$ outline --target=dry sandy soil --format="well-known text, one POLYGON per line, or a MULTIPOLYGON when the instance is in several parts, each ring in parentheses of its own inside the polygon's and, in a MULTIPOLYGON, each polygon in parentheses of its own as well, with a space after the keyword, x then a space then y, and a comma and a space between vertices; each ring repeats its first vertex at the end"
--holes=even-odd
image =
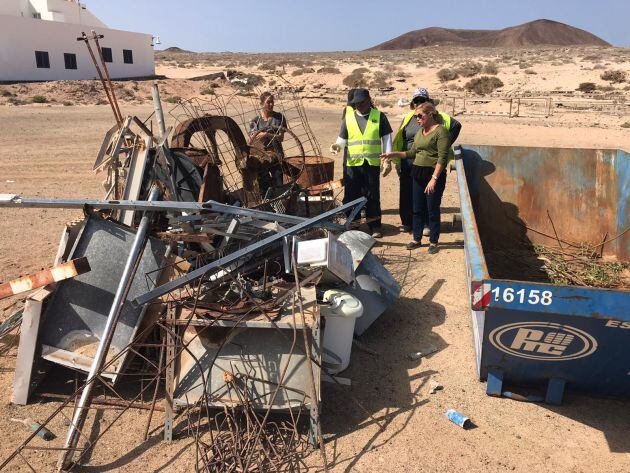
MULTIPOLYGON (((377 357, 355 349, 350 367, 343 375, 352 379, 352 387, 324 386, 322 424, 328 441, 326 449, 332 471, 497 472, 549 471, 575 473, 630 471, 630 407, 627 401, 598 399, 569 392, 560 408, 486 397, 484 384, 476 379, 465 277, 462 233, 445 232, 441 252, 431 257, 424 248, 411 252, 404 249, 408 236, 397 233, 397 180, 393 173, 382 181, 382 196, 386 234, 376 251, 404 288, 400 301, 362 336, 362 343, 379 353, 377 357), (470 415, 477 428, 465 431, 450 423, 443 414, 451 407, 470 415), (439 351, 420 361, 409 361, 408 354, 435 346, 439 351), (429 395, 428 385, 434 380, 444 385, 444 390, 429 395), (357 398, 369 413, 360 410, 352 398, 357 398)), ((92 175, 91 167, 104 133, 113 124, 108 106, 53 106, 30 105, 0 108, 0 192, 44 197, 101 198, 100 176, 92 175)), ((529 145, 556 147, 597 147, 630 149, 630 133, 618 125, 630 120, 628 116, 571 114, 542 119, 459 116, 464 126, 459 141, 464 144, 529 145)), ((153 421, 153 436, 146 442, 142 441, 146 412, 130 412, 101 440, 83 471, 189 471, 194 454, 190 440, 184 437, 170 444, 161 443, 160 412, 153 421)), ((77 216, 74 212, 0 209, 0 281, 47 266, 53 260, 63 223, 77 216)), ((8 421, 12 417, 44 419, 58 404, 44 401, 24 408, 10 405, 15 349, 0 360, 0 458, 5 458, 27 435, 20 425, 8 421)), ((324 150, 336 138, 341 102, 328 104, 321 100, 307 101, 309 122, 324 150)), ((458 209, 456 175, 451 173, 443 204, 445 221, 458 209)), ((39 471, 51 471, 57 458, 45 452, 29 452, 28 457, 39 471)), ((123 103, 123 113, 147 117, 151 111, 148 104, 123 103)), ((385 110, 395 125, 404 110, 392 107, 385 110)), ((307 459, 315 472, 322 470, 317 454, 307 459)), ((60 421, 50 428, 62 438, 67 428, 60 421)), ((16 461, 6 471, 28 471, 24 464, 16 461)), ((407 96, 412 87, 428 83, 409 80, 404 86, 407 96)), ((115 411, 97 412, 97 417, 110 421, 115 411)), ((27 87, 50 87, 56 84, 35 84, 27 87)), ((572 81, 565 88, 576 88, 572 81)), ((96 421, 92 431, 100 430, 96 421)))

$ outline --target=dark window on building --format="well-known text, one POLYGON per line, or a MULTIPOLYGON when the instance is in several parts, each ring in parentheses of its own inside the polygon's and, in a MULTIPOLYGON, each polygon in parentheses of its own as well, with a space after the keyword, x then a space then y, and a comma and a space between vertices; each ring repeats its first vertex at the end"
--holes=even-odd
POLYGON ((37 12, 38 13, 33 13, 33 18, 37 19, 41 19, 41 13, 37 12))
POLYGON ((129 50, 123 49, 123 59, 125 64, 133 64, 133 54, 132 50, 129 50))
POLYGON ((103 47, 102 50, 103 58, 105 62, 107 62, 112 63, 113 61, 112 49, 107 47, 103 47))
POLYGON ((35 51, 36 62, 37 68, 50 68, 49 55, 49 53, 45 51, 35 51))
POLYGON ((68 69, 77 69, 77 63, 76 54, 70 53, 64 53, 65 68, 68 69))

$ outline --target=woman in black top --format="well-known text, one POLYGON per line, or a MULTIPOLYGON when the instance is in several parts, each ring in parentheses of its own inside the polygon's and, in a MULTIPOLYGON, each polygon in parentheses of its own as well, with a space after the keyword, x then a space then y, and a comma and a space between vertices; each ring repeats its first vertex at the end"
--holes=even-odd
POLYGON ((278 188, 283 185, 283 173, 281 163, 285 156, 282 144, 284 137, 284 133, 287 128, 287 123, 283 114, 279 112, 274 111, 275 99, 272 93, 267 91, 262 93, 260 97, 261 113, 250 122, 249 127, 249 133, 251 140, 251 145, 253 149, 262 148, 267 156, 271 155, 273 166, 260 171, 257 177, 262 199, 272 198, 274 196, 269 194, 272 187, 278 188))
POLYGON ((269 91, 261 93, 260 97, 261 113, 250 122, 249 129, 249 135, 260 141, 264 146, 265 150, 272 150, 277 153, 280 157, 284 157, 284 152, 282 146, 282 142, 284 138, 284 131, 287 127, 286 119, 282 113, 274 111, 275 97, 269 91))

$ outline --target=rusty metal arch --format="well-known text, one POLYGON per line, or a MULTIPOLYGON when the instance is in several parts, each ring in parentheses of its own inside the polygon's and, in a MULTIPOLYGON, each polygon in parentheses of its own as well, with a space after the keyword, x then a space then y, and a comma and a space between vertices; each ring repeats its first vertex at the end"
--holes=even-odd
POLYGON ((246 139, 237 123, 231 118, 227 116, 213 116, 207 115, 186 120, 178 124, 174 131, 171 144, 173 147, 182 148, 186 148, 190 147, 191 137, 198 132, 203 132, 211 143, 211 151, 214 159, 219 160, 219 156, 218 147, 216 141, 216 131, 223 131, 228 137, 234 149, 237 160, 237 165, 239 169, 244 169, 249 153, 249 146, 246 139))

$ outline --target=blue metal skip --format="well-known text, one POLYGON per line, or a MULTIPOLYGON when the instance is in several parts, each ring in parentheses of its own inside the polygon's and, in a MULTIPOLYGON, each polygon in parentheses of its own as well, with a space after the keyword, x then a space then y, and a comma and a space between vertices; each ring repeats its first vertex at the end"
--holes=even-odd
POLYGON ((465 148, 456 163, 465 245, 466 264, 478 374, 481 380, 488 380, 488 394, 500 396, 504 382, 547 387, 547 402, 560 403, 564 387, 601 395, 630 397, 630 291, 559 285, 521 278, 526 266, 517 257, 509 257, 511 251, 525 244, 556 244, 547 235, 554 235, 549 215, 559 235, 568 240, 598 243, 607 238, 619 237, 603 246, 604 256, 630 261, 630 203, 630 156, 626 151, 610 150, 473 146, 465 148))

